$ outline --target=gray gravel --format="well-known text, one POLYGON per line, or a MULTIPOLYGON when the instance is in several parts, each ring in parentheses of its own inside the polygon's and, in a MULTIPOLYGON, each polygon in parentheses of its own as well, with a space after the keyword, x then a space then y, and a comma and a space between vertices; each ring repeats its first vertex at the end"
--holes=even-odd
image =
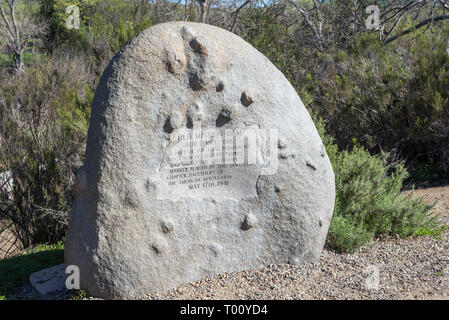
POLYGON ((325 249, 318 262, 307 264, 299 267, 287 265, 272 265, 261 269, 210 276, 167 292, 158 292, 142 299, 449 299, 449 231, 437 238, 425 237, 402 239, 387 237, 380 238, 353 254, 339 254, 325 249), (378 282, 375 281, 378 274, 378 282))

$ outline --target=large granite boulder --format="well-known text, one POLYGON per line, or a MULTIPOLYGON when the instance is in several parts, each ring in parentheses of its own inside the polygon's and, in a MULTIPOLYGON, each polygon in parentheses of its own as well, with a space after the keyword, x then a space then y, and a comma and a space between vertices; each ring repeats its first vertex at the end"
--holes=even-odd
POLYGON ((263 55, 239 37, 225 30, 205 24, 175 22, 156 25, 144 31, 113 58, 103 75, 94 100, 88 136, 85 164, 77 173, 76 196, 71 213, 68 236, 65 248, 65 264, 80 267, 81 287, 93 295, 108 298, 133 298, 156 290, 167 289, 215 273, 255 268, 274 263, 299 264, 317 259, 323 247, 333 211, 335 194, 334 175, 324 147, 311 118, 296 92, 281 72, 263 55), (233 162, 219 161, 223 154, 231 155, 233 162), (243 163, 237 161, 237 155, 246 155, 243 163))

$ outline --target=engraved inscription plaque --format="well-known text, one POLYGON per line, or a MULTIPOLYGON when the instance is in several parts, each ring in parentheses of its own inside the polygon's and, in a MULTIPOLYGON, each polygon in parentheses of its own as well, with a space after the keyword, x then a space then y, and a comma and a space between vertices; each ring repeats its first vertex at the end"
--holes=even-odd
POLYGON ((174 200, 184 197, 200 199, 211 197, 219 199, 237 199, 257 196, 256 189, 257 178, 261 175, 261 170, 267 154, 267 137, 262 134, 262 130, 255 126, 250 126, 243 128, 232 128, 220 129, 214 128, 198 130, 181 129, 171 134, 166 144, 162 163, 153 178, 157 188, 157 198, 174 200))

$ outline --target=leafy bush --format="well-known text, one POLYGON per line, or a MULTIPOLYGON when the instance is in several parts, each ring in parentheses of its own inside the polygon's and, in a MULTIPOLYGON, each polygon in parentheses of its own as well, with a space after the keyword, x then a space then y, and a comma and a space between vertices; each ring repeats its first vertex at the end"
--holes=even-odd
POLYGON ((316 124, 326 146, 329 157, 332 163, 335 175, 336 191, 336 200, 333 218, 329 230, 327 245, 335 250, 345 252, 352 252, 378 235, 383 234, 397 235, 401 237, 416 236, 426 234, 437 234, 441 230, 435 216, 430 215, 434 205, 430 206, 421 199, 414 198, 412 193, 405 196, 402 192, 403 184, 408 175, 403 162, 392 162, 388 154, 384 154, 373 156, 365 148, 355 145, 352 150, 339 151, 332 138, 325 135, 323 121, 317 120, 316 124))
POLYGON ((25 248, 33 244, 60 241, 65 235, 68 212, 71 206, 74 171, 81 165, 85 143, 88 122, 93 95, 88 84, 90 78, 83 68, 83 64, 76 59, 68 59, 55 57, 44 60, 37 66, 29 67, 26 73, 18 77, 3 78, 0 90, 0 138, 2 145, 0 152, 0 164, 12 173, 13 189, 11 198, 3 202, 0 208, 0 220, 5 219, 14 225, 12 230, 25 248))
POLYGON ((329 228, 327 240, 327 245, 331 248, 339 252, 352 252, 363 245, 369 242, 373 239, 374 235, 373 233, 367 230, 362 226, 358 224, 350 218, 337 215, 336 214, 333 218, 329 228))

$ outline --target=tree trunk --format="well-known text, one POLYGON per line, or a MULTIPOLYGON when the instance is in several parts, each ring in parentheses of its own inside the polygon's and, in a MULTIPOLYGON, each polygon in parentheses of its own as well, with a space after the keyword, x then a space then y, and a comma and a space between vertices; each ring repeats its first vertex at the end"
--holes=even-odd
POLYGON ((206 23, 208 16, 208 6, 210 6, 210 0, 198 0, 198 1, 200 5, 200 22, 205 23, 206 23))
POLYGON ((14 52, 13 56, 13 60, 15 72, 16 74, 20 74, 24 72, 25 70, 25 65, 23 56, 23 52, 14 52))

